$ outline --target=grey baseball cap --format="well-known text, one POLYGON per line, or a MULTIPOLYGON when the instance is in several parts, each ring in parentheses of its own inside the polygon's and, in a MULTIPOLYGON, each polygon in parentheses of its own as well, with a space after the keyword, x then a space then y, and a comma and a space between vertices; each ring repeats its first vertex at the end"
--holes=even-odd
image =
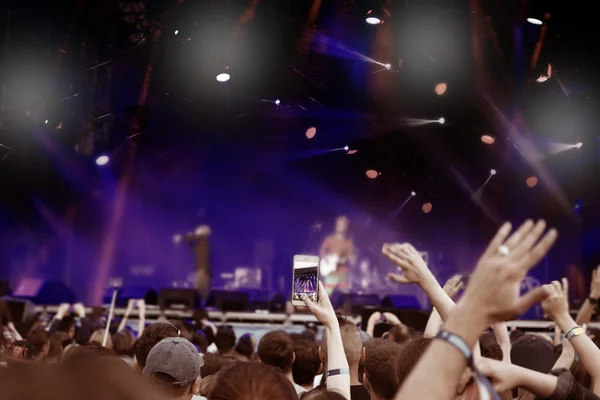
POLYGON ((202 356, 199 354, 195 346, 185 338, 175 337, 170 337, 162 340, 151 349, 148 355, 145 367, 143 371, 144 375, 153 378, 158 374, 168 375, 172 378, 174 387, 185 387, 190 385, 197 379, 200 374, 200 369, 204 363, 202 356))

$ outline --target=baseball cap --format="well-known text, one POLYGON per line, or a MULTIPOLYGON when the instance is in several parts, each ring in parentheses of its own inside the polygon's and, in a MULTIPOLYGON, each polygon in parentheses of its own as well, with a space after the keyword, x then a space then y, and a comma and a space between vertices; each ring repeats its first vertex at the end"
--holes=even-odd
POLYGON ((524 335, 514 342, 510 350, 511 362, 515 365, 519 366, 545 374, 549 373, 557 359, 552 345, 546 339, 533 335, 524 335))
POLYGON ((151 349, 148 355, 145 367, 143 371, 144 375, 153 378, 158 374, 163 374, 173 378, 172 387, 185 387, 190 385, 197 379, 200 374, 200 369, 204 363, 203 359, 194 345, 185 338, 175 337, 170 337, 162 340, 151 349))

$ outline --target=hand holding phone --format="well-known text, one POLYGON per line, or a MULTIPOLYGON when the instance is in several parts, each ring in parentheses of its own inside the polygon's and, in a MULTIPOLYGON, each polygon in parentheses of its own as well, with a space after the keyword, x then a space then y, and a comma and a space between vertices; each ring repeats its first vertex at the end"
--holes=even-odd
POLYGON ((304 296, 308 297, 313 303, 317 303, 319 299, 318 293, 319 285, 319 257, 315 256, 301 255, 294 256, 293 271, 292 302, 293 306, 304 306, 304 296))

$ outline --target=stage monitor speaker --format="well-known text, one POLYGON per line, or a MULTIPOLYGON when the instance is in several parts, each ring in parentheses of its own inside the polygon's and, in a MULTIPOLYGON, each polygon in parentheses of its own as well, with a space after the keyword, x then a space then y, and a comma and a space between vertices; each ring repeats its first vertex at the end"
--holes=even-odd
POLYGON ((411 295, 389 295, 384 298, 381 302, 381 306, 386 308, 407 309, 422 309, 421 305, 416 297, 411 295))
POLYGON ((25 322, 28 317, 35 316, 35 306, 32 301, 7 297, 2 298, 2 299, 6 305, 12 319, 15 323, 20 322, 25 322))
POLYGON ((380 302, 379 296, 375 294, 344 294, 343 298, 342 306, 344 315, 353 315, 351 316, 361 315, 364 308, 367 307, 379 306, 380 302))
POLYGON ((63 303, 67 303, 71 304, 76 303, 76 296, 74 291, 61 281, 44 281, 43 279, 33 278, 26 278, 21 280, 12 293, 12 297, 30 300, 36 304, 55 305, 63 303))
POLYGON ((199 293, 194 289, 165 288, 161 290, 158 299, 158 304, 161 309, 167 309, 171 308, 188 310, 198 308, 201 304, 201 299, 199 293))
POLYGON ((424 331, 430 315, 429 311, 410 309, 387 308, 381 307, 365 307, 361 315, 361 329, 366 330, 368 321, 372 314, 377 311, 381 313, 389 312, 397 316, 399 320, 413 330, 420 332, 424 331))
POLYGON ((212 291, 208 297, 205 306, 208 307, 214 307, 222 311, 245 311, 249 309, 249 296, 247 292, 225 291, 212 291))

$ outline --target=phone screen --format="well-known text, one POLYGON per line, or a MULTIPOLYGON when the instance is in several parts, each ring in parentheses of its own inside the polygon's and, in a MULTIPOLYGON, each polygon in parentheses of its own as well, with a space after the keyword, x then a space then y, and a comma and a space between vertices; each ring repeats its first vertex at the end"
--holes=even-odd
POLYGON ((302 296, 307 295, 313 302, 317 302, 318 284, 318 265, 314 262, 297 262, 294 266, 293 294, 292 299, 294 301, 302 301, 302 296))

